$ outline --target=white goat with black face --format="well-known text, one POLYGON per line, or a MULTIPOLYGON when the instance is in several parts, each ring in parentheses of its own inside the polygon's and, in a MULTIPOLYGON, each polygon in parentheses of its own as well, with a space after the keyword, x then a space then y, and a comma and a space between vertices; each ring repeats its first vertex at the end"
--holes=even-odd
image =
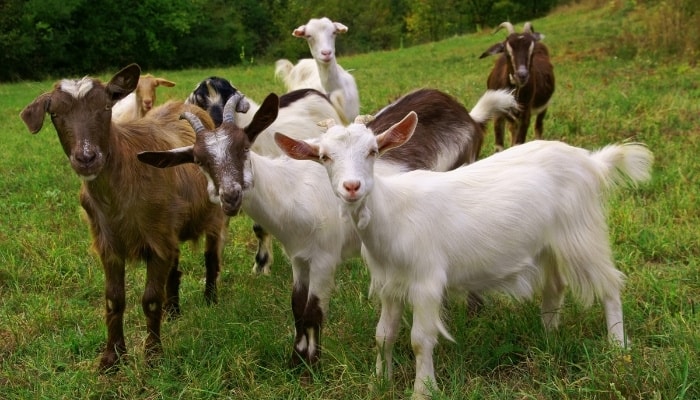
POLYGON ((380 155, 406 142, 411 136, 417 123, 416 113, 409 113, 404 119, 377 136, 362 124, 332 127, 317 142, 301 141, 277 134, 276 139, 281 148, 294 159, 317 161, 325 166, 332 186, 363 243, 362 253, 371 273, 371 292, 381 299, 381 315, 376 330, 377 355, 376 371, 379 376, 392 373, 392 347, 396 340, 405 304, 413 309, 411 342, 417 362, 413 398, 424 398, 436 384, 432 356, 439 334, 452 339, 441 319, 442 305, 447 290, 481 293, 497 289, 518 298, 529 298, 538 290, 542 291, 541 320, 547 329, 557 328, 566 286, 587 306, 597 299, 603 303, 610 341, 626 346, 620 293, 624 274, 615 268, 607 233, 606 216, 603 201, 606 190, 625 180, 636 182, 648 179, 653 158, 650 150, 639 144, 612 145, 594 152, 551 141, 532 141, 449 172, 415 171, 388 176, 374 174, 375 163, 380 155))
POLYGON ((339 113, 343 123, 350 123, 359 114, 360 106, 358 89, 354 77, 336 62, 335 39, 337 34, 347 32, 348 28, 341 23, 332 21, 328 18, 324 17, 319 19, 311 19, 305 24, 293 30, 292 35, 307 40, 313 59, 301 59, 295 67, 289 60, 281 59, 276 62, 275 75, 283 80, 288 91, 304 88, 314 88, 327 94, 339 113))

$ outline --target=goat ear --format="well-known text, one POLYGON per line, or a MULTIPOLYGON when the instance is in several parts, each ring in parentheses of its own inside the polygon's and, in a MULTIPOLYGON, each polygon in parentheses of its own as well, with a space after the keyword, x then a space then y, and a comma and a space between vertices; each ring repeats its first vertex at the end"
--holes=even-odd
POLYGON ((338 22, 333 22, 334 25, 336 29, 336 33, 345 33, 348 31, 348 27, 338 22))
POLYGON ((417 125, 418 120, 417 115, 414 111, 412 111, 399 122, 393 125, 385 131, 376 137, 379 152, 381 154, 393 148, 400 146, 410 139, 417 125))
POLYGON ((44 121, 45 115, 50 105, 50 101, 51 93, 44 93, 38 97, 21 111, 20 116, 23 121, 31 133, 35 134, 41 130, 44 121))
POLYGON ((484 58, 490 55, 498 54, 503 52, 505 47, 504 43, 500 42, 492 46, 483 53, 481 54, 479 58, 484 58))
POLYGON ((281 133, 276 132, 274 136, 276 144, 282 149, 282 151, 292 158, 299 160, 307 160, 318 161, 318 147, 307 142, 294 139, 281 133))
POLYGON ((293 30, 292 35, 296 37, 304 38, 305 36, 305 25, 302 25, 297 28, 293 30))
POLYGON ((175 83, 166 79, 158 78, 154 81, 156 81, 157 85, 160 85, 168 87, 174 87, 175 85, 175 83))
POLYGON ((279 109, 279 98, 276 94, 272 93, 267 96, 254 116, 251 122, 244 130, 250 141, 253 142, 259 133, 266 129, 274 122, 278 115, 279 109))
POLYGON ((139 66, 136 64, 131 64, 124 68, 114 75, 107 85, 106 89, 113 102, 120 100, 136 89, 141 71, 139 66))
POLYGON ((182 147, 166 151, 149 151, 139 152, 137 155, 137 159, 142 162, 159 168, 166 168, 188 163, 194 163, 193 146, 182 147))

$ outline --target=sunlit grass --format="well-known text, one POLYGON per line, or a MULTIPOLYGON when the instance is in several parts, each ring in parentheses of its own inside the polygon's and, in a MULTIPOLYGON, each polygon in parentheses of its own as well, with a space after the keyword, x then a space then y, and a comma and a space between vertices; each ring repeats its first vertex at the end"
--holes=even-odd
MULTIPOLYGON (((374 380, 374 331, 379 309, 375 300, 367 298, 369 275, 359 259, 341 265, 323 337, 323 368, 308 385, 299 383, 299 372, 286 368, 294 333, 290 308, 291 270, 278 248, 272 276, 250 276, 256 244, 248 217, 232 220, 217 306, 204 305, 202 254, 183 246, 182 319, 163 324, 164 358, 158 368, 146 369, 143 358, 145 323, 139 303, 146 276, 142 264, 128 268, 125 331, 130 357, 118 374, 102 377, 95 371, 106 334, 103 319, 103 274, 98 259, 89 252, 90 240, 77 199, 79 180, 71 170, 51 125, 31 136, 18 117, 21 108, 53 85, 52 81, 0 85, 0 115, 3 143, 0 152, 0 399, 47 398, 134 399, 189 398, 282 399, 388 399, 409 397, 415 368, 408 335, 410 316, 406 316, 395 356, 396 362, 393 386, 374 380)), ((669 60, 618 57, 613 51, 620 14, 573 7, 533 23, 551 49, 558 85, 545 125, 545 137, 592 149, 616 141, 635 140, 648 144, 657 157, 651 183, 615 193, 609 201, 610 238, 618 267, 628 276, 622 298, 632 349, 624 353, 606 344, 603 311, 598 303, 588 310, 567 300, 559 332, 546 334, 541 326, 536 301, 520 304, 492 295, 480 315, 468 317, 466 306, 455 299, 447 305, 446 320, 457 342, 441 340, 434 357, 441 399, 689 399, 700 398, 700 265, 699 213, 700 73, 696 68, 669 60)), ((503 37, 486 32, 417 47, 339 58, 344 67, 352 69, 359 86, 363 113, 371 113, 404 93, 419 87, 434 87, 454 95, 470 109, 485 89, 485 79, 494 60, 477 58, 488 46, 503 37)), ((226 77, 251 98, 259 101, 270 92, 282 93, 283 85, 274 79, 272 64, 204 70, 146 71, 177 82, 177 87, 159 89, 159 100, 184 99, 199 80, 214 75, 226 77)), ((482 155, 493 153, 493 135, 489 127, 482 155)))

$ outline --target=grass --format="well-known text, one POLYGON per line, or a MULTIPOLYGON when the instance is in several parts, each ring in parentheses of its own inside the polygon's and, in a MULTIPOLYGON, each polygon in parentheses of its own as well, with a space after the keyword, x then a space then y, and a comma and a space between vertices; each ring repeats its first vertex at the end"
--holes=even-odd
MULTIPOLYGON (((415 369, 408 336, 409 315, 396 350, 394 385, 374 381, 374 328, 379 314, 376 301, 367 298, 369 275, 359 259, 341 266, 324 336, 323 368, 311 383, 299 384, 299 373, 286 368, 294 331, 290 309, 291 269, 278 248, 272 276, 251 276, 255 242, 248 217, 232 221, 220 286, 220 304, 208 308, 203 299, 203 271, 200 252, 183 246, 182 319, 163 324, 164 358, 157 368, 145 369, 142 348, 146 328, 139 301, 146 277, 142 264, 128 268, 125 328, 130 357, 118 374, 102 376, 95 371, 106 334, 102 315, 104 279, 98 259, 89 252, 90 240, 77 200, 79 181, 70 168, 51 126, 32 137, 17 116, 23 107, 54 83, 49 81, 0 85, 0 116, 3 141, 0 164, 0 399, 159 399, 163 398, 308 399, 391 399, 409 396, 415 369)), ((456 342, 440 341, 435 357, 440 399, 700 399, 700 316, 699 163, 696 152, 700 145, 700 70, 675 60, 630 57, 627 47, 616 47, 616 37, 626 16, 611 4, 595 9, 575 5, 533 22, 551 49, 558 85, 545 125, 545 137, 592 149, 614 141, 635 140, 647 143, 657 156, 651 183, 617 192, 609 201, 610 238, 618 267, 629 276, 622 297, 628 331, 633 347, 624 353, 607 345, 601 305, 586 309, 567 299, 560 331, 548 334, 540 326, 537 302, 516 303, 497 295, 489 296, 486 308, 476 317, 467 317, 467 307, 456 298, 447 303, 445 317, 456 342)), ((417 87, 435 87, 452 94, 470 108, 485 89, 485 79, 493 60, 478 60, 480 53, 502 36, 486 32, 410 48, 340 58, 343 65, 354 73, 360 89, 363 113, 373 112, 395 98, 417 87)), ((207 70, 147 71, 177 82, 177 87, 159 89, 159 101, 184 98, 199 80, 212 75, 226 76, 253 99, 261 99, 270 91, 283 92, 282 83, 274 81, 272 64, 207 70)), ((493 136, 489 128, 483 155, 493 153, 493 136)))

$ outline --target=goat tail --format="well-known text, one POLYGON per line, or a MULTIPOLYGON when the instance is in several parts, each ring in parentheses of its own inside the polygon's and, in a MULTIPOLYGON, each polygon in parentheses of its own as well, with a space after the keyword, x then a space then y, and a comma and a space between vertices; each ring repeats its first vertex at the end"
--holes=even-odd
POLYGON ((500 116, 511 116, 518 110, 518 104, 511 90, 503 89, 497 90, 487 90, 481 97, 469 113, 472 119, 478 124, 484 126, 488 121, 500 116))
POLYGON ((653 154, 644 143, 631 142, 626 143, 609 145, 591 154, 591 158, 597 163, 608 187, 626 184, 636 185, 638 183, 650 180, 651 176, 651 169, 654 158, 653 154))
POLYGON ((286 78, 288 77, 292 70, 294 66, 289 60, 285 59, 280 59, 275 62, 275 71, 274 73, 276 78, 286 82, 286 78))

